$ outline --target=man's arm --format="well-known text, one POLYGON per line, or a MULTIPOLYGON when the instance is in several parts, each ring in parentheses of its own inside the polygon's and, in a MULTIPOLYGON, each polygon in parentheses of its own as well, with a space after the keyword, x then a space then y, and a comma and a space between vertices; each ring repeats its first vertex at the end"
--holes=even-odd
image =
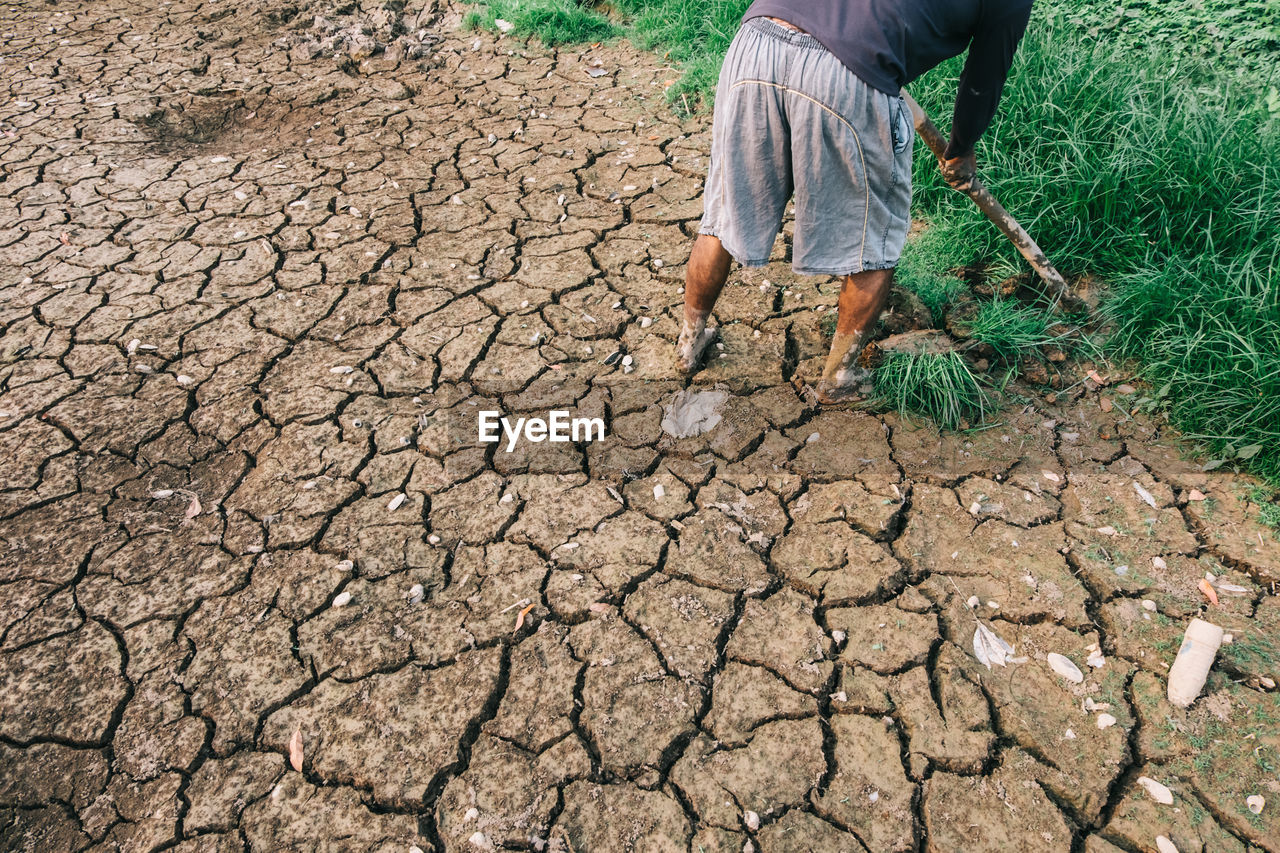
POLYGON ((947 160, 971 159, 975 144, 990 123, 995 113, 1015 51, 1025 31, 1030 16, 1030 2, 1021 8, 1011 10, 996 20, 980 22, 970 45, 965 65, 961 76, 954 110, 950 141, 946 150, 947 160))

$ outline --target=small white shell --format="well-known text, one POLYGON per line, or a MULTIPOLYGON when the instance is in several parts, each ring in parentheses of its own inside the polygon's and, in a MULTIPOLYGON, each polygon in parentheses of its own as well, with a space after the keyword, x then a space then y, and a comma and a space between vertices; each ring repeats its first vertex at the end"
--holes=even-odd
POLYGON ((1082 672, 1071 660, 1060 654, 1051 653, 1047 655, 1047 661, 1051 669, 1066 680, 1076 684, 1082 683, 1084 679, 1082 672))
POLYGON ((387 506, 388 511, 393 511, 399 508, 406 500, 406 495, 403 493, 399 493, 391 499, 387 506))
POLYGON ((348 559, 344 559, 336 564, 335 568, 340 571, 345 572, 351 572, 354 568, 354 562, 348 559))
POLYGON ((1158 607, 1155 601, 1150 599, 1144 599, 1141 603, 1142 608, 1150 612, 1157 612, 1158 607))
POLYGON ((1152 563, 1153 567, 1163 570, 1168 568, 1167 563, 1162 557, 1157 556, 1152 558, 1152 563))
POLYGON ((432 545, 437 545, 441 543, 441 539, 438 535, 434 534, 430 534, 427 538, 428 543, 432 545))
POLYGON ((665 495, 665 487, 661 484, 656 484, 653 488, 653 494, 655 499, 662 499, 665 495))
POLYGON ((1260 795, 1252 795, 1246 798, 1246 802, 1249 809, 1253 814, 1258 815, 1262 812, 1265 806, 1265 798, 1260 795))
POLYGON ((760 826, 760 819, 758 814, 753 811, 747 811, 744 815, 744 822, 749 830, 753 832, 758 830, 760 826))
POLYGON ((332 607, 337 608, 345 606, 350 603, 352 598, 351 593, 347 591, 343 591, 336 596, 332 604, 332 607))
POLYGON ((1152 799, 1158 803, 1165 805, 1172 805, 1174 801, 1172 793, 1168 787, 1157 781, 1147 776, 1140 776, 1137 781, 1139 785, 1143 788, 1152 799))
POLYGON ((1099 729, 1105 729, 1115 725, 1117 721, 1115 717, 1108 713, 1102 713, 1097 717, 1096 724, 1099 729))
POLYGON ((1161 853, 1179 853, 1175 845, 1165 836, 1159 836, 1155 839, 1157 850, 1161 853))
POLYGON ((424 598, 424 587, 420 584, 414 584, 410 589, 408 595, 409 604, 417 604, 422 602, 424 598))

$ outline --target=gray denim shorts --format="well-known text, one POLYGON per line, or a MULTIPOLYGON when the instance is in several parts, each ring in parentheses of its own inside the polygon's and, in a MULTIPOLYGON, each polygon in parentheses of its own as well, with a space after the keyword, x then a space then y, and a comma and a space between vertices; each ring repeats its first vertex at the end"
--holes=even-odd
POLYGON ((730 254, 744 266, 763 266, 768 260, 789 198, 795 198, 795 231, 791 267, 800 274, 840 275, 896 267, 909 229, 913 127, 906 101, 871 88, 838 60, 814 36, 788 29, 765 17, 746 20, 732 42, 720 74, 714 111, 712 149, 700 233, 717 236, 730 254))

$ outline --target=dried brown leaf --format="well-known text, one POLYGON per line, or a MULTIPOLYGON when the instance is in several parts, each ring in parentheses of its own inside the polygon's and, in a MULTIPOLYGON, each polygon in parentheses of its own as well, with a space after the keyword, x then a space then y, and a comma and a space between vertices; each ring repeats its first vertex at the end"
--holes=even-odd
POLYGON ((301 772, 303 765, 303 742, 301 730, 298 727, 293 733, 288 743, 288 747, 290 766, 296 771, 301 772))

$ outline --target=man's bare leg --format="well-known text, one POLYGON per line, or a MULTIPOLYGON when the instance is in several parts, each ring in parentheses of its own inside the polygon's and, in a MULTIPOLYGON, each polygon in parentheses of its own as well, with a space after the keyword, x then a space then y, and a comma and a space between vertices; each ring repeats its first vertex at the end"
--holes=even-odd
POLYGON ((716 237, 703 234, 696 239, 687 267, 682 328, 676 346, 676 366, 682 373, 691 373, 698 368, 702 355, 715 336, 715 329, 706 329, 706 322, 728 277, 731 257, 716 237))
POLYGON ((885 306, 893 280, 893 269, 860 272, 845 277, 839 298, 837 325, 830 352, 824 367, 823 375, 816 388, 819 402, 830 404, 852 401, 861 398, 860 387, 870 377, 866 370, 858 367, 856 362, 869 335, 885 306))

